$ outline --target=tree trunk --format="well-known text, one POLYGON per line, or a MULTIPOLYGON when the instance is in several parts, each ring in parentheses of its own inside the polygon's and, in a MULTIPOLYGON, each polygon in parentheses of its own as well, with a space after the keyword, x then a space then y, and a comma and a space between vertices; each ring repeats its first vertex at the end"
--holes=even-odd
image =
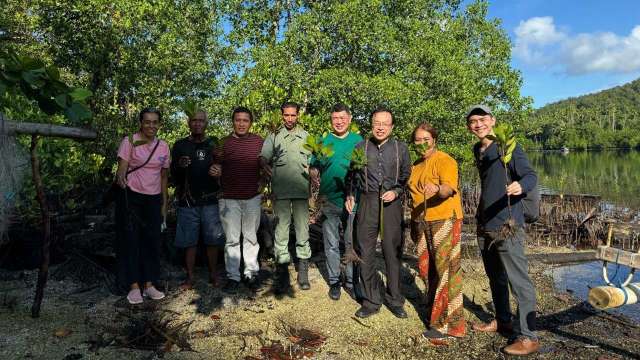
POLYGON ((42 260, 39 271, 37 281, 36 290, 32 307, 31 314, 33 318, 39 317, 41 304, 48 276, 48 272, 50 257, 50 218, 45 194, 40 173, 40 166, 37 154, 38 136, 34 134, 31 138, 31 159, 33 180, 37 193, 37 198, 41 209, 43 241, 42 248, 42 260))

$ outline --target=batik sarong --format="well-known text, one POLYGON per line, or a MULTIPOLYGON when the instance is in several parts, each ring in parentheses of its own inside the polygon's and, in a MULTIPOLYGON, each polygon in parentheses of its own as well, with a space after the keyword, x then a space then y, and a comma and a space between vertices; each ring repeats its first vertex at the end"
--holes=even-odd
POLYGON ((419 257, 418 264, 420 275, 427 286, 427 304, 430 309, 430 327, 450 336, 461 337, 465 335, 465 322, 463 312, 462 277, 461 264, 461 235, 462 219, 449 219, 414 223, 416 227, 413 232, 417 245, 416 252, 419 257))

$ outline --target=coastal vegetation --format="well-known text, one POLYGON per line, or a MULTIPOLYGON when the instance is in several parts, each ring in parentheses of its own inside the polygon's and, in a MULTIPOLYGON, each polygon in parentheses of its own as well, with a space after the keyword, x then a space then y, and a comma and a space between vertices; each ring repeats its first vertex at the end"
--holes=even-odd
POLYGON ((570 98, 547 105, 535 111, 528 117, 528 121, 522 123, 522 130, 533 147, 548 149, 559 149, 563 147, 581 150, 611 148, 640 148, 640 87, 640 78, 629 83, 592 94, 570 98))

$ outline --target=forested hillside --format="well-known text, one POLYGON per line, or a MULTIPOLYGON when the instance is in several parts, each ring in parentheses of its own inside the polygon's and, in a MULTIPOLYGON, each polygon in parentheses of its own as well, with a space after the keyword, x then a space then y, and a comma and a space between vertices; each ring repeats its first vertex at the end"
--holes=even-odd
POLYGON ((640 79, 632 82, 596 93, 568 99, 547 105, 534 112, 529 120, 525 125, 526 136, 541 147, 554 149, 565 146, 574 149, 601 148, 613 147, 624 148, 636 148, 640 146, 640 79))

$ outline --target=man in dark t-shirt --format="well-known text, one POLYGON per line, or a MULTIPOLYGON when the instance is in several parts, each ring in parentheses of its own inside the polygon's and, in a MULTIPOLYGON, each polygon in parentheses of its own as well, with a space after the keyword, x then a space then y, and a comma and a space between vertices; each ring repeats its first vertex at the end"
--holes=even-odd
POLYGON ((208 265, 210 274, 209 279, 212 285, 219 286, 219 281, 216 271, 219 248, 224 245, 224 234, 219 215, 217 194, 220 187, 217 179, 209 173, 213 160, 213 151, 216 141, 212 138, 206 136, 207 116, 204 111, 200 110, 188 118, 189 136, 176 142, 172 150, 172 158, 171 173, 173 182, 176 187, 176 196, 178 201, 175 246, 185 249, 185 263, 187 278, 180 288, 184 290, 191 289, 193 284, 193 275, 198 241, 201 235, 207 250, 208 265))
POLYGON ((257 238, 257 232, 260 224, 261 206, 261 195, 259 191, 260 175, 260 170, 258 158, 264 141, 260 136, 250 133, 253 117, 251 111, 244 107, 237 107, 232 111, 233 132, 222 140, 216 152, 215 164, 212 168, 212 175, 220 177, 223 188, 223 195, 220 201, 220 216, 226 237, 225 252, 225 266, 227 274, 227 283, 223 291, 233 292, 237 289, 241 279, 240 262, 244 261, 244 279, 249 287, 255 290, 259 287, 258 278, 259 265, 258 260, 259 245, 257 238))

